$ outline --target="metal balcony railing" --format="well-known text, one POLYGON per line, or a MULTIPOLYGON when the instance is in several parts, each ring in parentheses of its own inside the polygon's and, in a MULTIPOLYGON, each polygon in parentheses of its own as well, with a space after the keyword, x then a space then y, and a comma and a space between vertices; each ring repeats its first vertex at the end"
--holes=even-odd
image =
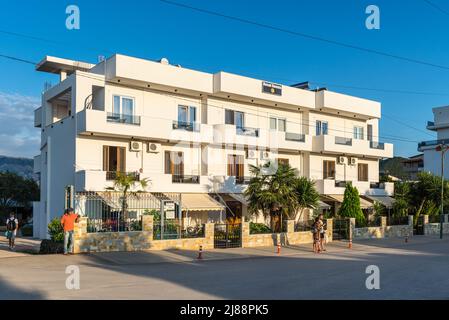
POLYGON ((173 121, 173 129, 178 130, 183 130, 195 132, 199 132, 200 131, 200 127, 198 123, 191 122, 173 121))
POLYGON ((239 176, 235 177, 236 184, 239 185, 248 185, 250 183, 251 177, 245 176, 247 177, 242 176, 239 176))
POLYGON ((336 180, 335 183, 335 187, 338 187, 345 188, 347 183, 346 181, 342 181, 336 180))
POLYGON ((134 181, 140 181, 140 174, 137 172, 126 172, 110 171, 106 171, 106 180, 108 181, 115 180, 119 174, 131 176, 133 177, 134 181))
POLYGON ((110 122, 135 125, 140 125, 141 123, 141 117, 139 116, 130 115, 115 113, 109 113, 108 111, 107 116, 107 121, 110 122))
POLYGON ((384 150, 385 148, 385 144, 382 142, 380 142, 370 141, 370 148, 373 149, 384 150))
POLYGON ((377 182, 371 182, 370 185, 370 189, 385 189, 385 183, 377 182))
POLYGON ((259 130, 258 128, 242 127, 236 127, 236 134, 241 135, 248 136, 259 137, 259 130))
POLYGON ((432 146, 437 146, 441 144, 445 145, 449 145, 449 139, 440 139, 438 140, 424 141, 419 143, 418 146, 418 148, 432 146))
POLYGON ((199 184, 200 182, 200 176, 198 175, 172 175, 172 183, 176 183, 195 184, 199 184))
POLYGON ((335 138, 335 144, 343 145, 352 146, 352 138, 338 137, 337 135, 335 138))
POLYGON ((285 140, 289 141, 304 142, 305 142, 305 134, 301 134, 295 133, 286 132, 285 135, 285 140))

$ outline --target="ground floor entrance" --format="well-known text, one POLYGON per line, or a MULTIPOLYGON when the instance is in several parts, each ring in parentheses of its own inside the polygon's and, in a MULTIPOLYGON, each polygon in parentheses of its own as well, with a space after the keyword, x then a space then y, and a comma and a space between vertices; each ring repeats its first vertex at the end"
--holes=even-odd
POLYGON ((226 223, 222 224, 214 224, 214 248, 237 248, 242 246, 242 242, 241 235, 242 232, 241 223, 226 223))

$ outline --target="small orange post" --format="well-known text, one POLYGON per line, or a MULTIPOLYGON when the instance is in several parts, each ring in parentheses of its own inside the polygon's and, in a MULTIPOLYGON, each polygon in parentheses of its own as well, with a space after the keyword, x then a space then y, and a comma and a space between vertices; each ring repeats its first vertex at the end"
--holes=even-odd
POLYGON ((200 245, 199 248, 198 257, 196 258, 200 260, 204 258, 202 256, 203 248, 202 250, 202 245, 200 245))
POLYGON ((281 252, 281 246, 279 243, 277 246, 277 254, 280 254, 281 252))

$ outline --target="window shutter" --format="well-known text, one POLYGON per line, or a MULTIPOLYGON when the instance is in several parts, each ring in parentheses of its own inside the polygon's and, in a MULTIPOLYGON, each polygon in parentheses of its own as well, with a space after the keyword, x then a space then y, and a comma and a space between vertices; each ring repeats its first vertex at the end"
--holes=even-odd
POLYGON ((109 168, 109 147, 107 146, 103 146, 103 171, 110 171, 109 168))

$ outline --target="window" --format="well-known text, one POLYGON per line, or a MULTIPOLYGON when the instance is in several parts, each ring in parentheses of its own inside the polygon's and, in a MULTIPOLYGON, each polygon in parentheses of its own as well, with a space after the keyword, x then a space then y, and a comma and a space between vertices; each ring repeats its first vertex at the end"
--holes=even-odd
POLYGON ((317 120, 316 123, 316 135, 327 135, 328 133, 328 122, 326 121, 317 120))
POLYGON ((242 155, 228 155, 228 159, 227 174, 229 176, 234 176, 237 178, 243 178, 244 176, 244 156, 242 155))
POLYGON ((126 172, 126 150, 124 147, 108 146, 103 146, 103 171, 110 172, 126 172))
POLYGON ((270 130, 276 130, 284 132, 286 131, 286 121, 287 120, 274 117, 270 117, 270 130))
POLYGON ((190 106, 184 106, 180 105, 179 107, 178 105, 178 120, 179 124, 192 124, 196 122, 196 107, 190 106))
POLYGON ((356 139, 363 140, 364 138, 364 128, 359 126, 354 126, 354 131, 353 138, 356 139))
POLYGON ((370 124, 368 124, 367 129, 367 140, 369 141, 373 141, 373 126, 370 124))
POLYGON ((113 97, 113 113, 122 115, 133 116, 134 114, 134 98, 115 95, 113 97))
POLYGON ((324 160, 323 163, 323 179, 335 179, 335 161, 324 160))
POLYGON ((237 125, 235 126, 238 128, 244 128, 244 113, 242 112, 226 109, 225 112, 225 124, 237 125))
POLYGON ((285 158, 279 158, 277 159, 278 165, 289 165, 289 159, 285 158))
POLYGON ((361 181, 368 181, 368 164, 360 163, 358 165, 358 180, 361 181))
POLYGON ((183 176, 184 174, 184 165, 183 152, 169 151, 165 151, 165 174, 170 174, 178 176, 183 176))

